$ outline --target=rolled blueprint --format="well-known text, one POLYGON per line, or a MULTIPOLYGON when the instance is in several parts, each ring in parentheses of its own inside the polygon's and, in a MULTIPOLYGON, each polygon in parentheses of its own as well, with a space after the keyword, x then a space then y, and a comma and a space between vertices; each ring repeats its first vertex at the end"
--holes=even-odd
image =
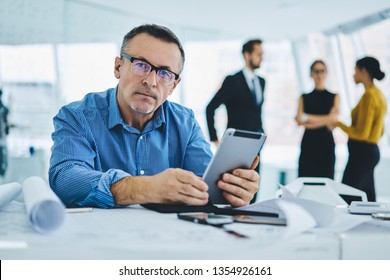
POLYGON ((58 228, 63 224, 65 217, 65 209, 64 205, 43 179, 36 176, 27 178, 23 183, 22 187, 25 203, 27 214, 32 225, 39 232, 44 233, 56 230, 58 228))
POLYGON ((1 208, 18 197, 20 194, 22 190, 22 188, 20 184, 15 182, 11 183, 5 184, 4 185, 0 185, 0 208, 1 208))

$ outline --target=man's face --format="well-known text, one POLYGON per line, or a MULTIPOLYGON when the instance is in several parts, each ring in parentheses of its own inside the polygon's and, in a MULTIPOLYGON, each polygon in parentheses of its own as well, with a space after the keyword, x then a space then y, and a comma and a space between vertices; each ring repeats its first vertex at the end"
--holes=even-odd
MULTIPOLYGON (((137 118, 150 119, 158 108, 169 96, 180 81, 180 78, 169 85, 164 84, 162 80, 157 81, 157 74, 155 70, 145 77, 139 76, 132 71, 132 63, 125 58, 121 58, 117 57, 115 61, 115 77, 119 79, 118 88, 118 94, 117 99, 122 116, 125 121, 132 118, 137 118)), ((169 70, 176 73, 180 73, 182 60, 180 51, 177 45, 173 43, 168 43, 155 38, 145 33, 141 33, 133 38, 128 44, 124 52, 130 56, 144 60, 157 67, 164 67, 169 70)))
POLYGON ((247 54, 247 59, 246 57, 247 62, 247 66, 253 70, 258 69, 260 66, 262 61, 263 53, 262 45, 260 44, 254 44, 253 46, 253 50, 252 52, 247 54))

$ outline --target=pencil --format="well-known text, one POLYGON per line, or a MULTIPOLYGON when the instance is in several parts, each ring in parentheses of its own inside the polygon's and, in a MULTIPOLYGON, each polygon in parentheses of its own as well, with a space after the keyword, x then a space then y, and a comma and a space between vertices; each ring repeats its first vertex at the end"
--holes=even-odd
POLYGON ((92 212, 92 209, 94 209, 90 207, 86 207, 84 208, 67 208, 66 211, 68 213, 81 213, 92 212))

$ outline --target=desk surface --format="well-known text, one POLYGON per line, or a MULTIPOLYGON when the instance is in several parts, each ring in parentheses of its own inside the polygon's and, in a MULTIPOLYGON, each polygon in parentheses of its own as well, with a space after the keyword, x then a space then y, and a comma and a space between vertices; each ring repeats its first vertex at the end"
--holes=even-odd
POLYGON ((23 204, 14 202, 0 210, 0 259, 233 259, 339 259, 343 258, 380 259, 390 259, 390 228, 382 229, 362 227, 346 234, 337 234, 319 230, 287 238, 282 238, 286 227, 262 225, 232 224, 230 228, 248 235, 248 239, 237 238, 219 229, 209 226, 192 223, 177 219, 176 214, 161 214, 136 206, 123 209, 94 209, 89 213, 68 213, 65 222, 60 229, 49 234, 36 233, 27 218, 23 204), (359 246, 362 235, 370 246, 359 246), (377 247, 372 245, 375 240, 381 240, 377 247))

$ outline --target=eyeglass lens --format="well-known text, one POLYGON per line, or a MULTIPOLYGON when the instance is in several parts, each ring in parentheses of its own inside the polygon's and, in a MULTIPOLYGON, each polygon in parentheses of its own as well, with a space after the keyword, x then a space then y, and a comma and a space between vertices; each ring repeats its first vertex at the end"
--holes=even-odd
POLYGON ((324 69, 313 69, 312 73, 315 74, 322 74, 326 72, 326 70, 324 69))
MULTIPOLYGON (((132 64, 132 69, 134 73, 140 76, 144 77, 148 75, 152 72, 153 68, 150 64, 144 61, 135 59, 132 64)), ((175 79, 174 74, 164 69, 156 69, 157 79, 158 80, 160 80, 165 83, 169 83, 173 81, 175 79)))

